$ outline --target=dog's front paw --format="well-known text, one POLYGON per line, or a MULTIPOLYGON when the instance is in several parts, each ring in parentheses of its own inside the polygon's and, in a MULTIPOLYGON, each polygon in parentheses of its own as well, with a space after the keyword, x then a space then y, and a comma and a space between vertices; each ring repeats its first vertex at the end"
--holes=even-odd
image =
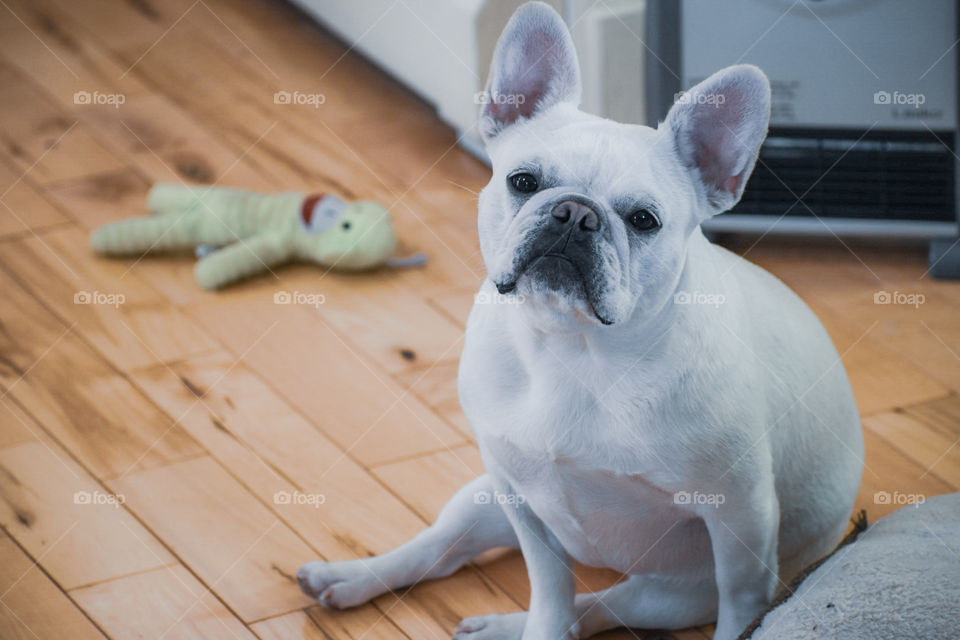
POLYGON ((453 640, 520 640, 522 636, 526 617, 526 612, 505 614, 493 614, 466 618, 459 623, 454 630, 453 640))
POLYGON ((387 586, 374 574, 370 568, 363 565, 361 559, 352 561, 334 562, 317 561, 304 564, 297 570, 297 579, 303 592, 326 606, 337 609, 343 609, 359 605, 388 590, 387 586))

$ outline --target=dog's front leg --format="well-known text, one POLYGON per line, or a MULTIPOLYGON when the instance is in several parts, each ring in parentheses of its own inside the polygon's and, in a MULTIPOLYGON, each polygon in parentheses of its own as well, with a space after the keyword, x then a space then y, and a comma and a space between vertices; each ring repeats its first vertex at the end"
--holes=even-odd
POLYGON ((778 555, 779 509, 772 476, 761 482, 751 479, 749 487, 727 485, 720 493, 702 494, 712 498, 697 507, 709 531, 714 558, 716 579, 719 597, 717 623, 713 640, 735 640, 749 623, 768 605, 773 596, 778 580, 778 555))
POLYGON ((530 606, 522 636, 522 640, 576 640, 579 636, 579 626, 574 609, 575 581, 572 568, 573 560, 554 535, 533 511, 525 500, 515 494, 508 483, 502 483, 499 490, 502 495, 517 498, 502 505, 514 529, 527 567, 531 588, 530 606))

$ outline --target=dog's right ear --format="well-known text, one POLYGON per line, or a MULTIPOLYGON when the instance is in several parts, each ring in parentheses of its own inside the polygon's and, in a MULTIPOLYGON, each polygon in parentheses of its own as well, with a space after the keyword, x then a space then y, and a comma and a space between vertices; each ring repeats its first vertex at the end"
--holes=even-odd
POLYGON ((521 118, 529 118, 536 113, 561 102, 579 104, 581 93, 580 73, 572 38, 560 15, 547 4, 540 2, 529 2, 518 9, 511 18, 500 37, 494 54, 486 90, 483 94, 483 106, 480 123, 481 133, 487 141, 521 118))
POLYGON ((671 109, 661 127, 671 136, 677 154, 681 162, 694 173, 706 199, 706 216, 727 211, 739 201, 756 161, 760 147, 766 135, 770 116, 770 84, 764 73, 752 65, 738 65, 721 70, 681 95, 671 109))

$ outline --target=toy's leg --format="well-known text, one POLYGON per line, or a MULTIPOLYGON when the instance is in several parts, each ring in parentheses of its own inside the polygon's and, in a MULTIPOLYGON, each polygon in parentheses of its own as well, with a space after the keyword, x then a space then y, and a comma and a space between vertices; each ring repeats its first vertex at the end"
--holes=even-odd
POLYGON ((325 604, 339 609, 359 605, 385 592, 429 579, 447 576, 484 551, 498 547, 516 547, 518 543, 512 527, 499 504, 474 500, 477 493, 484 492, 488 495, 493 491, 488 477, 484 475, 461 488, 444 507, 434 524, 397 549, 375 557, 339 562, 312 562, 299 567, 297 577, 304 592, 325 604))
POLYGON ((217 289, 227 284, 262 272, 289 259, 292 251, 279 236, 267 233, 244 239, 239 239, 232 244, 208 254, 199 261, 195 269, 196 278, 199 284, 209 290, 217 289))
POLYGON ((241 193, 237 191, 203 185, 184 185, 164 183, 160 183, 153 186, 148 194, 147 205, 150 211, 160 213, 172 211, 184 212, 197 210, 202 208, 202 201, 210 199, 214 194, 226 192, 241 193))
MULTIPOLYGON (((595 593, 577 595, 575 599, 575 613, 580 626, 580 638, 586 638, 606 630, 621 627, 641 629, 682 629, 715 621, 718 600, 716 588, 712 579, 692 584, 651 575, 635 575, 608 589, 595 593)), ((466 618, 457 626, 455 640, 520 640, 526 621, 527 611, 500 615, 496 614, 466 618)))
POLYGON ((152 250, 175 250, 193 248, 198 242, 196 235, 196 222, 192 214, 180 213, 166 213, 148 217, 119 221, 105 225, 97 229, 91 234, 90 241, 93 248, 102 253, 118 255, 143 253, 152 250))

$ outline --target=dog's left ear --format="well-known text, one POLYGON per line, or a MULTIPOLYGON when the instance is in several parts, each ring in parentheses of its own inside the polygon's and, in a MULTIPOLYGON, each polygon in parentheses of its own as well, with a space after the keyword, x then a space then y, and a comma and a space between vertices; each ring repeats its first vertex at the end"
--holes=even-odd
POLYGON ((712 215, 728 210, 738 202, 755 164, 759 149, 767 133, 770 113, 770 82, 759 68, 751 65, 738 65, 721 70, 679 96, 661 127, 670 135, 681 163, 695 173, 695 182, 701 185, 712 215))
POLYGON ((569 102, 578 106, 581 95, 580 73, 572 38, 560 15, 550 6, 542 2, 529 2, 518 9, 513 15, 499 38, 493 58, 486 88, 480 123, 482 136, 488 141, 521 118, 529 118, 536 113, 561 102, 569 102))

